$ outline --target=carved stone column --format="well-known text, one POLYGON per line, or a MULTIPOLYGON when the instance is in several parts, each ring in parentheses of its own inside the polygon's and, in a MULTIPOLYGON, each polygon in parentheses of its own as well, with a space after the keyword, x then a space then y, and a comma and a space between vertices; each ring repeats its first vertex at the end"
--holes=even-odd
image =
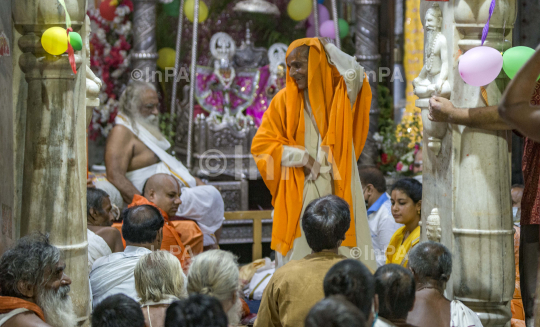
POLYGON ((141 73, 141 80, 149 81, 156 69, 156 61, 158 57, 156 38, 156 8, 157 0, 133 0, 134 5, 133 22, 133 51, 131 55, 132 61, 132 70, 138 69, 141 73))
POLYGON ((376 163, 378 150, 375 142, 373 136, 378 130, 378 120, 379 114, 378 93, 377 89, 379 74, 379 62, 380 58, 379 49, 379 10, 380 0, 355 0, 356 8, 355 44, 356 48, 355 56, 358 62, 365 68, 370 84, 373 95, 370 112, 370 122, 369 131, 366 143, 359 160, 362 165, 373 165, 376 163))
MULTIPOLYGON (((23 166, 22 207, 20 227, 21 236, 36 232, 50 233, 51 242, 62 251, 66 266, 66 272, 72 279, 70 294, 74 305, 75 311, 81 322, 87 321, 89 316, 89 296, 86 229, 86 154, 85 140, 86 126, 84 83, 85 70, 80 67, 85 57, 85 53, 77 53, 76 58, 78 74, 74 76, 69 63, 67 54, 53 56, 46 53, 41 46, 40 38, 43 32, 51 26, 65 26, 65 18, 63 9, 56 0, 13 0, 12 12, 15 27, 22 35, 17 44, 22 52, 18 63, 24 73, 28 86, 25 145, 23 166)), ((86 0, 66 0, 67 9, 70 14, 74 31, 81 32, 86 10, 86 0)))
MULTIPOLYGON (((422 218, 422 241, 432 237, 440 220, 441 240, 453 253, 453 272, 446 291, 449 298, 459 300, 477 313, 484 326, 509 326, 511 315, 509 303, 513 296, 515 272, 513 253, 513 234, 510 189, 510 153, 509 142, 512 133, 505 131, 491 131, 444 123, 434 124, 427 119, 427 103, 422 99, 417 101, 417 106, 423 107, 424 138, 429 137, 424 155, 422 218)), ((442 32, 447 41, 446 53, 449 63, 448 81, 451 91, 450 99, 456 108, 472 108, 486 106, 480 88, 467 85, 459 76, 458 65, 460 55, 481 43, 480 39, 489 11, 490 0, 469 0, 471 1, 438 2, 443 15, 442 32)), ((515 18, 515 0, 500 0, 490 21, 490 29, 485 46, 491 46, 500 51, 510 48, 511 33, 515 18)), ((495 81, 486 86, 488 105, 498 104, 508 80, 502 72, 495 81)), ((422 1, 420 14, 424 25, 427 9, 433 6, 433 2, 422 1)))

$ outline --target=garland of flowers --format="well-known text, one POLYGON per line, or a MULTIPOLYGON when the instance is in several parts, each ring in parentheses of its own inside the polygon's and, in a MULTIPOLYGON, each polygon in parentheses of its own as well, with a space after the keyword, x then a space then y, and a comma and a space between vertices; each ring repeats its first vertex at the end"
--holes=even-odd
POLYGON ((420 149, 420 143, 422 140, 422 129, 420 117, 413 115, 409 121, 401 123, 396 126, 392 118, 393 104, 389 89, 379 84, 378 88, 379 100, 381 111, 379 119, 379 132, 374 134, 374 139, 377 143, 379 154, 377 165, 383 173, 392 176, 409 176, 413 175, 414 158, 420 149))
POLYGON ((91 123, 89 129, 89 139, 94 140, 102 134, 105 138, 113 126, 114 120, 118 112, 119 98, 125 88, 129 78, 129 74, 126 74, 130 66, 130 53, 131 47, 132 26, 130 14, 133 12, 133 3, 129 0, 120 0, 115 12, 116 16, 113 21, 108 21, 101 17, 98 9, 89 10, 88 15, 97 27, 93 32, 90 42, 91 52, 91 67, 97 77, 101 79, 103 83, 99 96, 100 104, 99 110, 95 108, 91 123))

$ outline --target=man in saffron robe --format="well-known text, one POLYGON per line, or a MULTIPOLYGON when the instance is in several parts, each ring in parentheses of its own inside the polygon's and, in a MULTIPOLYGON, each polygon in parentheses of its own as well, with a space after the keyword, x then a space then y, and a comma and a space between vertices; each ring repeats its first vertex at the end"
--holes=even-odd
POLYGON ((349 204, 351 211, 351 225, 339 250, 340 254, 362 260, 372 270, 376 269, 362 188, 356 164, 366 140, 369 126, 369 113, 371 102, 371 90, 363 69, 354 58, 342 52, 327 39, 317 38, 307 38, 294 41, 287 50, 287 76, 286 87, 275 96, 264 116, 260 127, 252 142, 252 153, 262 176, 273 197, 274 216, 271 248, 276 250, 277 267, 281 266, 291 260, 298 260, 311 253, 299 221, 306 207, 312 200, 331 194, 341 197, 349 204))
MULTIPOLYGON (((177 180, 173 176, 166 174, 156 174, 149 178, 144 187, 144 197, 139 195, 135 195, 132 202, 127 208, 143 205, 150 205, 156 207, 162 215, 165 221, 163 229, 163 238, 160 249, 167 251, 176 256, 180 261, 184 270, 187 270, 187 264, 186 259, 203 251, 203 234, 198 226, 194 221, 188 220, 171 221, 170 217, 176 213, 181 202, 180 198, 181 194, 180 186, 177 180)), ((117 228, 121 228, 122 224, 115 224, 117 228)))

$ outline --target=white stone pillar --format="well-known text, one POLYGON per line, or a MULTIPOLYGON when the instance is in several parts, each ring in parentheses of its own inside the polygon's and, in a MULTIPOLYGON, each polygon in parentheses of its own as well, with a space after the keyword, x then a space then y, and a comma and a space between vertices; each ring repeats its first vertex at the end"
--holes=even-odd
MULTIPOLYGON (((509 326, 511 315, 509 303, 513 296, 515 272, 513 249, 513 235, 510 190, 510 147, 511 133, 504 131, 490 131, 443 123, 433 123, 427 119, 428 103, 426 98, 417 101, 417 106, 421 108, 424 127, 424 156, 422 222, 422 240, 430 239, 437 240, 437 233, 426 233, 440 227, 441 234, 440 241, 452 250, 454 262, 451 279, 447 286, 447 294, 450 298, 460 300, 477 313, 485 326, 509 326)), ((488 17, 490 0, 438 2, 443 14, 442 33, 446 39, 449 68, 448 80, 451 92, 449 98, 457 108, 470 108, 486 106, 480 88, 465 84, 458 73, 458 61, 461 54, 472 48, 480 45, 481 34, 488 17)), ((511 34, 516 12, 515 0, 497 0, 495 11, 491 19, 488 37, 484 45, 503 51, 511 46, 511 34)), ((508 80, 502 72, 497 79, 486 87, 489 105, 497 105, 508 80)), ((426 12, 434 3, 422 0, 421 15, 426 32, 425 19, 426 12)), ((428 37, 424 46, 429 50, 428 37)))
MULTIPOLYGON (((85 59, 85 52, 77 52, 76 57, 78 75, 73 75, 67 54, 53 56, 46 53, 41 46, 40 37, 46 29, 53 26, 66 26, 64 12, 57 0, 13 0, 12 7, 14 26, 21 35, 18 45, 22 52, 18 64, 24 73, 28 88, 24 161, 19 163, 23 167, 22 198, 20 229, 21 236, 37 231, 50 234, 51 242, 62 250, 66 266, 66 273, 72 278, 71 295, 76 313, 81 324, 89 319, 89 299, 86 230, 86 160, 85 67, 80 65, 85 59)), ((86 0, 66 0, 67 9, 70 14, 74 31, 81 33, 86 11, 86 0)))

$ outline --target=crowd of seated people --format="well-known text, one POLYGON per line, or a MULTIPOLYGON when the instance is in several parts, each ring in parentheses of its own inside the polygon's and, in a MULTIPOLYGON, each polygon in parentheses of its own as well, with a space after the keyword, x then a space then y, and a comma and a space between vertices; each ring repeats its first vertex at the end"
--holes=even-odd
MULTIPOLYGON (((300 260, 293 260, 274 271, 264 289, 254 326, 313 327, 323 326, 350 327, 420 327, 429 326, 482 327, 479 317, 459 301, 450 301, 443 294, 452 270, 452 255, 443 244, 428 242, 418 243, 417 236, 421 198, 421 184, 413 179, 401 179, 393 186, 387 200, 396 223, 404 225, 393 232, 389 244, 397 244, 394 253, 387 249, 386 263, 373 272, 359 260, 347 258, 337 253, 351 222, 349 206, 342 198, 331 195, 316 199, 307 206, 301 221, 306 239, 313 253, 300 260)), ((115 327, 166 327, 179 326, 208 327, 243 326, 242 319, 251 312, 240 289, 242 284, 237 258, 229 252, 215 248, 195 254, 185 251, 179 254, 162 246, 168 234, 173 240, 176 227, 167 225, 166 212, 175 210, 176 192, 168 200, 156 198, 160 185, 173 184, 174 180, 165 175, 155 176, 145 188, 145 200, 122 211, 120 231, 112 226, 113 216, 107 194, 98 190, 88 190, 88 228, 96 237, 98 244, 89 256, 89 278, 92 308, 91 319, 92 326, 115 327)), ((48 235, 32 234, 22 238, 0 258, 0 326, 36 326, 71 327, 78 324, 70 298, 70 279, 64 272, 65 266, 61 251, 50 244, 48 235)))

